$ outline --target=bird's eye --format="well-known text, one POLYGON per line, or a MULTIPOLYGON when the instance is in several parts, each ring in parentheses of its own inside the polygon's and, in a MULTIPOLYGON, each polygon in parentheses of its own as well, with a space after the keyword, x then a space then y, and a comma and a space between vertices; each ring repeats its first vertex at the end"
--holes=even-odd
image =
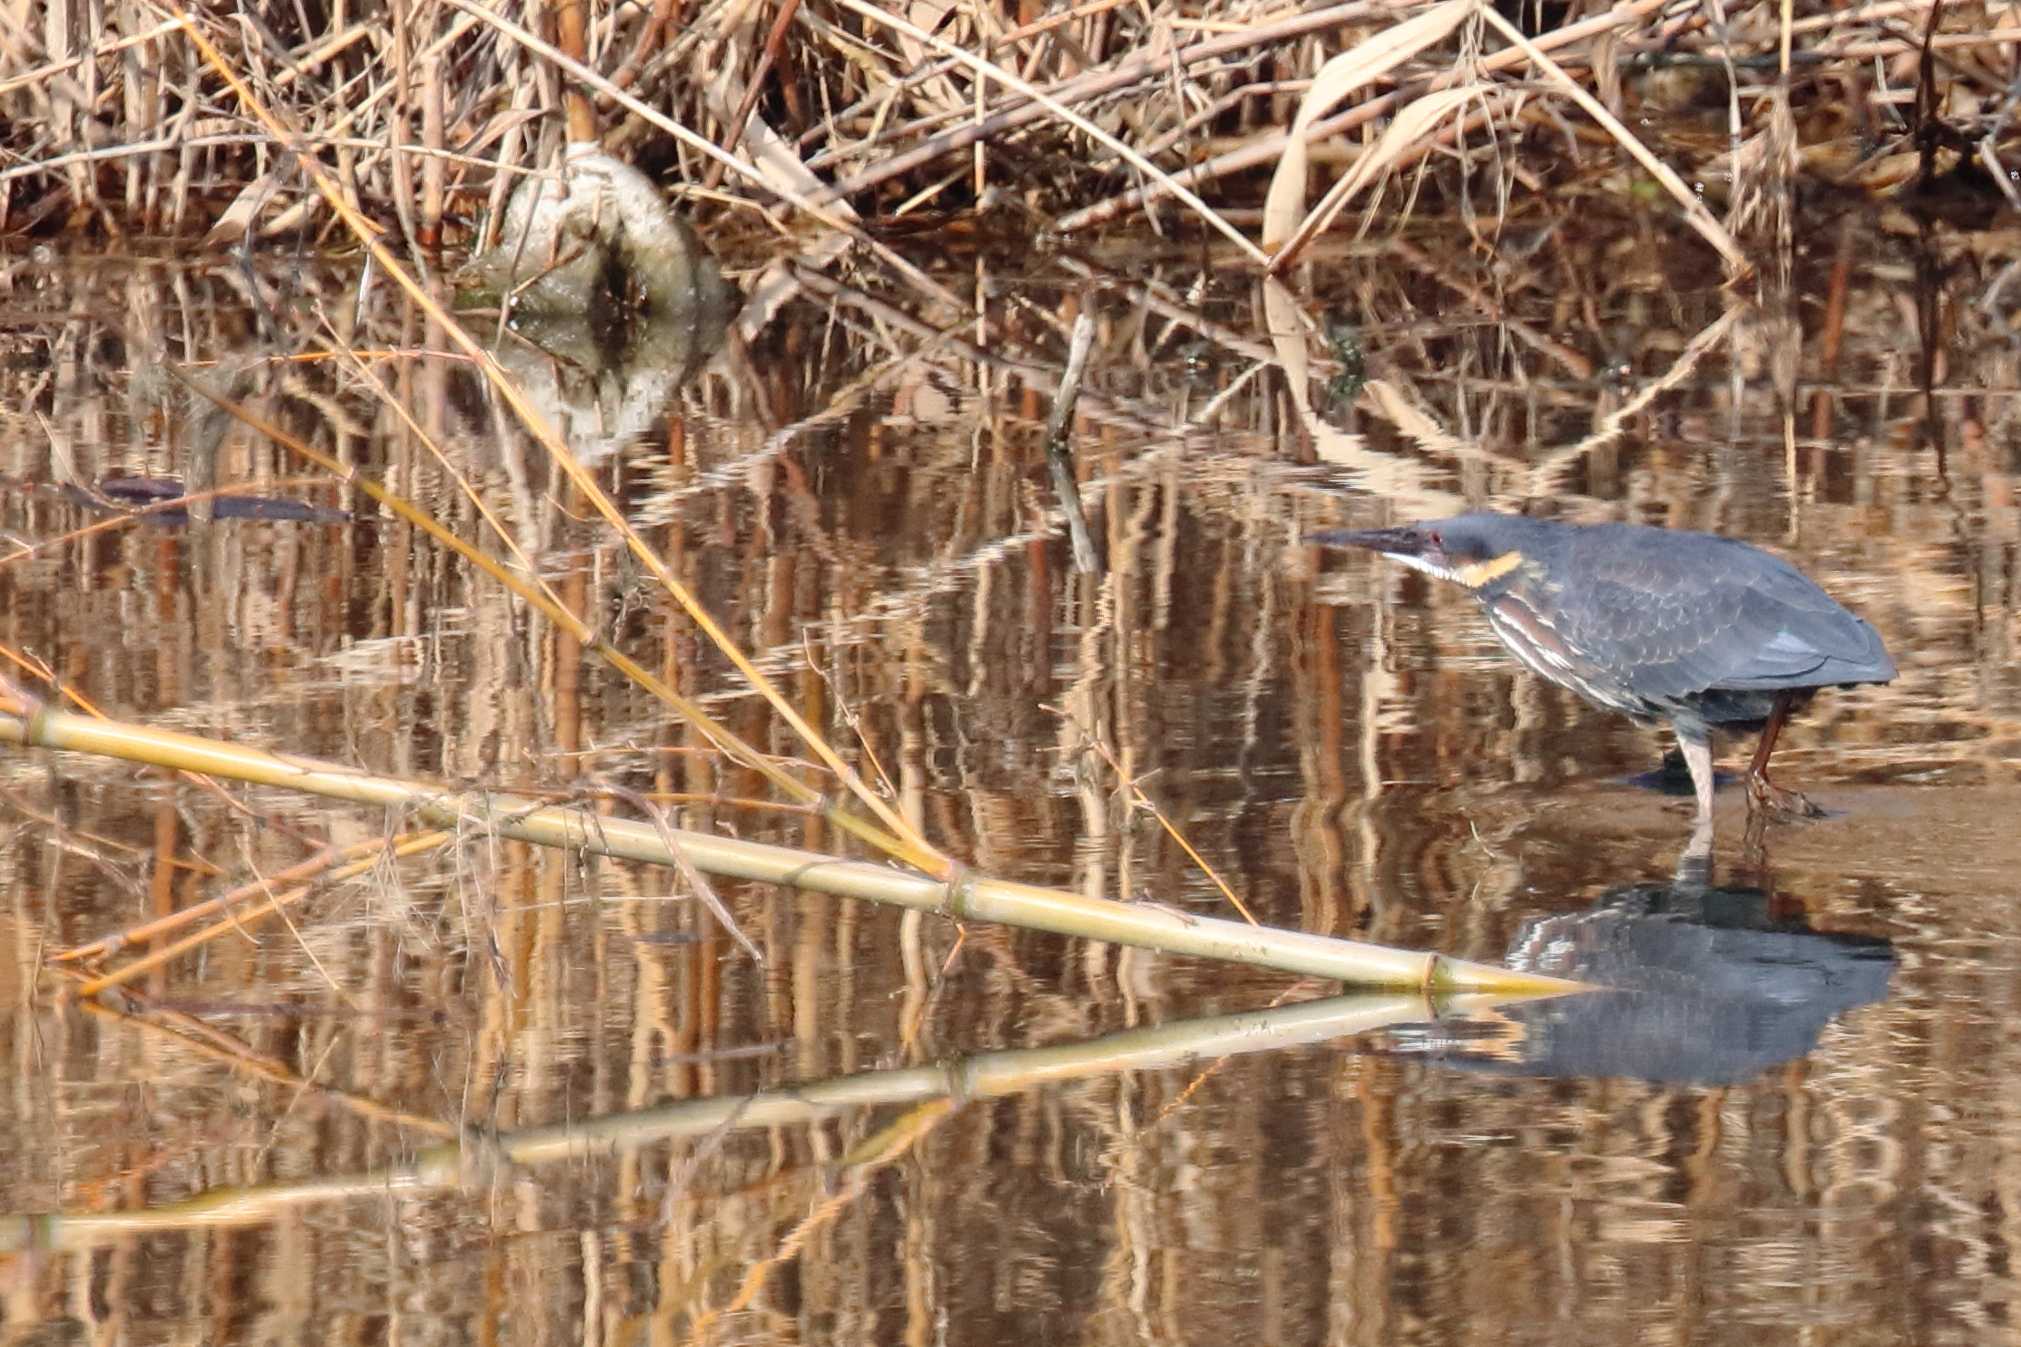
POLYGON ((1433 546, 1439 548, 1443 549, 1443 541, 1442 536, 1439 531, 1433 530, 1430 535, 1430 541, 1433 546))

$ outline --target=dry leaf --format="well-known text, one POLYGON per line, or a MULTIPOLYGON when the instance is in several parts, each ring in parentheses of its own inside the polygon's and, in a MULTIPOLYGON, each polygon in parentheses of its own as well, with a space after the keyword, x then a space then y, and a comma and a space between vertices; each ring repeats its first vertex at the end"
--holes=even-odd
POLYGON ((1278 250, 1280 254, 1294 252, 1329 225, 1354 194, 1376 181, 1435 130, 1442 121, 1468 102, 1489 95, 1491 85, 1472 83, 1431 93, 1402 107, 1375 145, 1365 150, 1349 171, 1332 188, 1278 250))
POLYGON ((1299 107, 1285 151, 1274 173, 1264 208, 1263 241, 1265 249, 1274 251, 1290 235, 1304 213, 1308 184, 1307 135, 1312 124, 1327 114, 1344 98, 1444 39, 1476 9, 1478 0, 1449 0, 1326 61, 1299 107))

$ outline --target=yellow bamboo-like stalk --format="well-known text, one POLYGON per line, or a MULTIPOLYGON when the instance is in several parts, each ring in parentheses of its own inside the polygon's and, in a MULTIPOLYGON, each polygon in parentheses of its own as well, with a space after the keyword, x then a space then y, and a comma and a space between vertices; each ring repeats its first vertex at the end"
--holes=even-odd
MULTIPOLYGON (((683 861, 708 874, 886 903, 960 919, 987 921, 1173 953, 1225 960, 1372 987, 1407 988, 1433 993, 1547 994, 1583 990, 1582 984, 1439 955, 1185 914, 1159 906, 1123 903, 960 872, 947 881, 890 867, 698 832, 671 830, 683 861)), ((589 811, 491 792, 453 790, 193 735, 15 704, 0 716, 0 742, 95 754, 402 810, 437 827, 482 829, 519 840, 669 866, 679 863, 661 829, 651 822, 605 818, 589 811)))

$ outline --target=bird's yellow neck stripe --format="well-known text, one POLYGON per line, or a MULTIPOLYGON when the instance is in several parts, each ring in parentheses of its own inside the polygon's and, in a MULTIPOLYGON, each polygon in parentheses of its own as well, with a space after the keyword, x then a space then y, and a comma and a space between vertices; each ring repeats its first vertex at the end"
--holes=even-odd
POLYGON ((1456 578, 1470 590, 1477 590, 1506 575, 1522 564, 1524 558, 1520 550, 1511 550, 1489 560, 1476 563, 1460 568, 1454 573, 1456 578))

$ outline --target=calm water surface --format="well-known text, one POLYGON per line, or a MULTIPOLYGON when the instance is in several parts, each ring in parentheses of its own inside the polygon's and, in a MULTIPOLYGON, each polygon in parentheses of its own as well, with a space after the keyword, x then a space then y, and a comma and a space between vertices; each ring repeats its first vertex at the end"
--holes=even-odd
MULTIPOLYGON (((506 341, 505 359, 562 416, 571 444, 736 637, 952 853, 993 874, 1223 914, 1218 892, 1117 781, 1125 772, 1265 921, 1583 976, 1616 990, 1568 1002, 1440 1005, 1008 930, 973 928, 752 886, 724 888, 760 966, 660 873, 542 855, 479 835, 371 870, 85 1004, 45 957, 409 822, 72 755, 6 753, 0 977, 11 1071, 0 1172, 10 1342, 1971 1343, 2010 1341, 2021 1182, 2021 674, 2015 662, 2021 354, 1999 287, 2006 237, 1888 232, 1862 207, 1822 220, 1785 297, 1743 310, 1657 239, 1562 228, 1516 263, 1399 239, 1332 256, 1306 280, 1308 378, 1286 382, 1259 294, 1194 249, 940 260, 937 276, 979 313, 813 267, 739 276, 785 295, 719 337, 705 325, 638 338, 629 362, 566 333, 506 341), (1666 743, 1515 670, 1458 592, 1298 541, 1313 527, 1385 523, 1477 504, 1717 530, 1782 550, 1883 631, 1903 672, 1894 686, 1825 695, 1787 735, 1777 765, 1831 811, 1747 844, 1738 789, 1723 791, 1711 867, 1683 861, 1690 805, 1646 777, 1666 743), (1040 444, 1070 317, 1101 324, 1075 466, 1104 570, 1076 572, 1040 444)), ((160 364, 217 360, 216 385, 502 552, 456 481, 467 480, 560 595, 750 739, 795 747, 517 434, 423 319, 339 264, 277 256, 271 264, 0 258, 7 364, 0 520, 19 553, 0 567, 5 643, 110 715, 455 783, 546 787, 628 813, 615 789, 666 792, 689 825, 831 849, 820 823, 734 804, 763 785, 713 761, 700 737, 378 506, 192 405, 160 364), (75 532, 112 518, 88 494, 128 475, 240 484, 352 520, 221 517, 75 532), (333 327, 371 363, 271 361, 323 349, 333 327), (367 370, 441 447, 439 461, 371 388, 367 370)))

